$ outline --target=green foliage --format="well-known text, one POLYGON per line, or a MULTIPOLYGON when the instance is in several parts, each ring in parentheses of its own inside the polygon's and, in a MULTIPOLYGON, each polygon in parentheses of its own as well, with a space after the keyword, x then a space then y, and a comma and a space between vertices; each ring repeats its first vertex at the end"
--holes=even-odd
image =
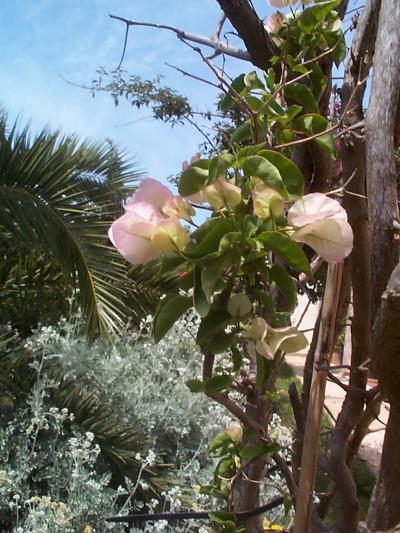
POLYGON ((9 128, 5 117, 0 118, 0 200, 2 207, 0 215, 0 250, 4 258, 0 270, 2 307, 0 317, 3 322, 11 321, 25 335, 42 320, 56 322, 62 313, 68 310, 66 298, 76 294, 85 317, 88 334, 93 337, 98 333, 119 331, 128 317, 139 318, 153 308, 159 291, 150 289, 144 293, 132 278, 133 270, 127 275, 126 264, 108 241, 107 232, 110 223, 120 212, 122 199, 134 190, 136 180, 141 176, 131 161, 110 143, 98 145, 44 130, 31 140, 28 127, 19 132, 16 124, 9 128))
POLYGON ((109 72, 102 67, 97 70, 98 77, 93 80, 90 88, 92 92, 93 97, 99 92, 103 92, 110 93, 116 106, 119 104, 122 98, 130 102, 132 106, 138 109, 145 107, 150 107, 153 114, 154 118, 173 125, 183 122, 185 118, 192 116, 192 110, 188 99, 169 87, 161 85, 161 75, 153 80, 142 80, 138 75, 130 75, 125 78, 126 72, 120 69, 109 72))

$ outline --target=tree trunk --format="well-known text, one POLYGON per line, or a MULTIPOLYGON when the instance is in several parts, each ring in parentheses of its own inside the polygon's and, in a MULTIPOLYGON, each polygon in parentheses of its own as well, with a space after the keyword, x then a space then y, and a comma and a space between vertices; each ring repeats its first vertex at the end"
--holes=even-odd
POLYGON ((366 117, 366 134, 368 209, 371 232, 372 258, 371 271, 372 276, 371 319, 373 324, 380 303, 380 299, 392 271, 398 260, 398 241, 394 240, 393 222, 398 219, 396 172, 394 154, 394 133, 400 84, 400 2, 396 0, 382 0, 379 17, 378 31, 375 48, 374 66, 370 100, 366 117))
POLYGON ((398 220, 397 189, 394 153, 394 134, 400 86, 400 2, 396 0, 382 0, 381 5, 375 51, 374 68, 370 100, 366 122, 367 172, 368 206, 371 231, 371 273, 372 277, 371 316, 374 326, 371 342, 371 358, 383 392, 388 398, 391 404, 391 413, 383 448, 380 473, 368 515, 368 523, 375 529, 393 527, 400 519, 400 430, 400 396, 399 391, 400 333, 398 325, 398 319, 400 315, 400 266, 393 270, 399 259, 399 243, 394 234, 393 223, 398 220), (387 283, 387 290, 383 295, 387 283))
MULTIPOLYGON (((264 480, 267 467, 267 463, 265 457, 258 457, 242 465, 242 470, 235 479, 232 484, 230 510, 237 512, 250 510, 257 508, 260 504, 260 483, 264 480)), ((246 409, 246 415, 252 419, 266 427, 267 423, 265 418, 268 410, 268 403, 261 396, 257 390, 247 396, 246 409)), ((264 529, 262 523, 263 516, 258 515, 244 520, 242 525, 244 525, 246 533, 263 533, 264 529)), ((263 444, 257 437, 248 438, 244 432, 243 444, 263 444)))
POLYGON ((398 321, 400 314, 400 263, 392 274, 387 289, 382 297, 382 303, 374 327, 372 341, 373 364, 379 378, 382 389, 389 399, 391 406, 383 447, 380 471, 367 519, 368 525, 371 529, 387 529, 393 527, 400 522, 400 403, 399 393, 400 373, 400 330, 398 321))

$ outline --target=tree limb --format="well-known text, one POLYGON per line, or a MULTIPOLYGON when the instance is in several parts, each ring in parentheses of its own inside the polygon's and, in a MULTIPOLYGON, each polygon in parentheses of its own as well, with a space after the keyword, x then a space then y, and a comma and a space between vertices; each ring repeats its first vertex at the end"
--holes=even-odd
POLYGON ((270 65, 270 61, 272 57, 279 54, 279 50, 268 34, 264 26, 263 22, 258 16, 251 4, 248 0, 216 0, 236 30, 246 46, 251 62, 256 66, 263 70, 267 70, 270 65))
POLYGON ((176 34, 178 38, 186 40, 212 48, 220 53, 239 59, 246 61, 252 61, 250 54, 246 51, 226 44, 218 39, 215 34, 211 37, 207 37, 182 30, 173 26, 161 24, 137 21, 114 15, 108 15, 113 19, 118 20, 126 24, 127 31, 132 26, 153 27, 151 28, 164 29, 170 31, 176 34))

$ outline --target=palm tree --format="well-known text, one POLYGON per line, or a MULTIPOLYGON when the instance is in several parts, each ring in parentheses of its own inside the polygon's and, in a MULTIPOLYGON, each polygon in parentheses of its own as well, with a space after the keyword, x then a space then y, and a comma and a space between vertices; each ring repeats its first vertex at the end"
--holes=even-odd
MULTIPOLYGON (((96 144, 44 130, 32 138, 28 126, 19 132, 16 124, 9 128, 4 114, 0 120, 0 250, 3 260, 0 266, 0 322, 11 321, 26 333, 40 321, 49 320, 49 315, 57 320, 66 309, 66 297, 74 295, 81 306, 89 338, 105 332, 116 333, 127 318, 138 318, 153 308, 158 290, 144 289, 134 269, 128 272, 128 266, 110 244, 107 235, 108 226, 121 213, 121 201, 134 190, 136 181, 142 176, 136 165, 109 141, 102 144, 96 144)), ((137 270, 141 280, 146 278, 142 271, 137 270)))

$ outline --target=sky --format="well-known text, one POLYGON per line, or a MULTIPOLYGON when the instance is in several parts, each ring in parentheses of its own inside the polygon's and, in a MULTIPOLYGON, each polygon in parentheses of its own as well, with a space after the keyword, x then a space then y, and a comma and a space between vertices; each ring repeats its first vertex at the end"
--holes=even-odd
MULTIPOLYGON (((216 0, 51 0, 0 0, 0 47, 2 62, 0 105, 8 112, 10 121, 19 118, 22 125, 30 121, 33 131, 39 131, 45 126, 99 141, 109 138, 128 151, 147 175, 163 181, 180 171, 182 161, 190 158, 204 139, 192 126, 170 126, 152 118, 150 109, 136 110, 126 102, 115 108, 111 95, 99 94, 93 99, 90 92, 67 83, 65 79, 73 83, 90 85, 99 66, 112 71, 119 63, 123 46, 125 25, 108 17, 112 14, 141 21, 169 24, 188 31, 208 36, 213 33, 221 13, 216 0)), ((163 83, 188 97, 192 105, 199 110, 212 109, 217 95, 216 89, 184 76, 167 66, 167 62, 198 76, 212 79, 212 75, 197 54, 181 43, 173 33, 163 30, 136 27, 131 29, 123 67, 128 73, 138 75, 145 79, 153 79, 160 74, 164 77, 163 83)), ((254 68, 249 62, 227 59, 227 70, 233 77, 254 68)), ((274 11, 265 0, 252 0, 257 12, 263 18, 274 11)), ((350 0, 350 7, 362 4, 362 0, 350 0)), ((237 46, 241 46, 239 41, 232 41, 237 46)))
MULTIPOLYGON (((109 138, 128 151, 148 175, 161 180, 180 171, 182 160, 190 159, 203 139, 192 126, 169 126, 153 119, 149 110, 135 110, 126 102, 116 108, 108 94, 99 94, 93 99, 90 92, 67 83, 64 79, 77 84, 90 84, 99 66, 111 71, 119 64, 124 38, 124 25, 109 18, 109 14, 150 22, 169 24, 196 33, 211 35, 221 14, 216 0, 123 0, 0 0, 0 45, 2 64, 0 104, 8 113, 10 122, 19 117, 21 125, 30 121, 33 131, 39 131, 45 126, 99 141, 109 138)), ((211 109, 217 95, 216 89, 186 77, 166 66, 167 62, 197 75, 212 79, 212 75, 196 54, 180 42, 173 33, 149 28, 133 28, 130 32, 123 68, 131 74, 136 74, 145 79, 153 79, 159 74, 164 76, 163 82, 188 97, 195 107, 211 109)), ((251 70, 250 63, 234 60, 229 63, 229 70, 234 75, 251 70)), ((256 0, 254 4, 262 17, 272 11, 264 0, 256 0)))

